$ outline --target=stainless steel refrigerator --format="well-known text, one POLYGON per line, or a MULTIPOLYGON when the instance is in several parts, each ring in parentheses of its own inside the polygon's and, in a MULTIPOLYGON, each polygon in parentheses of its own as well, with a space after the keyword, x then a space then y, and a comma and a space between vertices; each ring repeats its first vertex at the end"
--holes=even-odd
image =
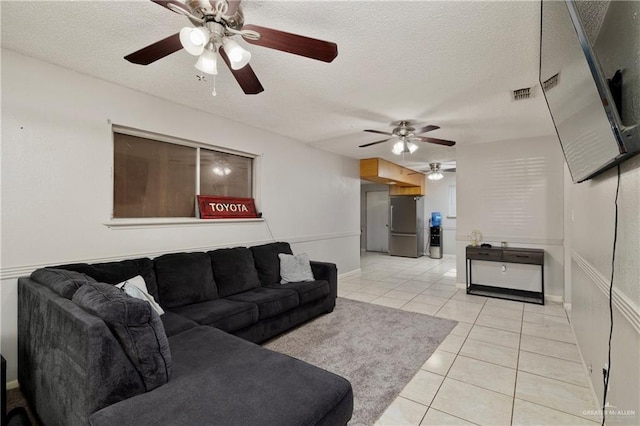
POLYGON ((424 198, 411 196, 394 196, 390 198, 390 228, 389 249, 390 255, 418 258, 424 255, 424 198))

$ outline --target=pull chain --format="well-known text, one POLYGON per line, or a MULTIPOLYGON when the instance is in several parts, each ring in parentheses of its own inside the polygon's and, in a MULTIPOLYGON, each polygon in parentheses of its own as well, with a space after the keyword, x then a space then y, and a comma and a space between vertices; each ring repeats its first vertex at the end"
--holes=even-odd
POLYGON ((217 95, 216 88, 216 75, 213 75, 213 87, 212 96, 216 97, 215 96, 217 95))

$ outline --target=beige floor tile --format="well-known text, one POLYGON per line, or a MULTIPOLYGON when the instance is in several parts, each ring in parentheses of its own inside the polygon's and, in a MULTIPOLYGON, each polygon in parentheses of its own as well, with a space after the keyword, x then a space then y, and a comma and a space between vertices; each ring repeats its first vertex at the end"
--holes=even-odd
POLYGON ((525 303, 521 302, 495 298, 488 298, 486 305, 489 306, 507 308, 509 309, 520 310, 522 313, 525 303))
POLYGON ((419 425, 427 410, 426 406, 420 404, 402 397, 398 397, 394 401, 385 411, 375 424, 379 426, 391 426, 414 425, 419 425))
POLYGON ((517 349, 519 347, 520 335, 517 333, 476 325, 475 324, 469 334, 468 338, 486 342, 517 349))
POLYGON ((513 398, 505 395, 446 377, 431 405, 432 408, 477 424, 497 426, 510 424, 513 398))
POLYGON ((503 307, 491 305, 487 302, 482 309, 482 313, 493 316, 508 319, 517 320, 521 321, 522 319, 523 313, 521 309, 514 309, 503 307))
POLYGON ((423 291, 428 288, 432 285, 431 283, 416 281, 408 281, 404 283, 395 288, 400 291, 404 291, 407 290, 412 292, 417 291, 423 291))
POLYGON ((378 296, 370 294, 363 293, 357 292, 353 292, 348 294, 344 297, 354 300, 364 302, 369 302, 377 298, 378 296))
POLYGON ((569 321, 567 317, 563 316, 545 315, 528 311, 524 311, 523 321, 528 322, 553 326, 555 324, 568 325, 569 321))
POLYGON ((589 386, 587 375, 582 363, 570 361, 530 352, 521 351, 519 357, 518 370, 525 371, 534 374, 566 382, 585 387, 589 386))
POLYGON ((452 334, 449 334, 438 347, 437 349, 452 353, 457 354, 462 346, 466 338, 452 334))
POLYGON ((389 290, 385 288, 375 287, 372 286, 368 287, 364 287, 357 290, 356 291, 360 293, 371 294, 376 296, 380 296, 388 292, 389 290))
POLYGON ((337 296, 340 297, 346 297, 354 291, 348 290, 346 290, 339 288, 337 290, 337 296))
POLYGON ((418 293, 416 292, 411 292, 395 290, 391 290, 383 295, 384 297, 400 299, 406 301, 408 301, 412 299, 418 295, 418 293))
POLYGON ((449 319, 457 321, 462 322, 473 324, 478 316, 478 313, 471 310, 457 308, 453 306, 447 306, 445 305, 436 312, 435 316, 437 317, 449 319))
POLYGON ((400 394, 400 396, 427 406, 430 405, 444 379, 443 376, 423 370, 419 370, 416 374, 405 387, 400 394))
POLYGON ((378 281, 376 282, 372 282, 370 286, 372 288, 384 288, 388 291, 397 287, 402 284, 391 283, 378 281))
POLYGON ((468 422, 464 420, 446 413, 444 413, 433 408, 429 408, 420 426, 461 426, 474 425, 474 423, 468 422))
POLYGON ((519 320, 504 318, 494 316, 483 313, 480 313, 475 323, 475 324, 493 328, 495 328, 513 332, 520 333, 522 325, 521 321, 519 320))
POLYGON ((486 297, 475 295, 470 294, 466 294, 466 290, 460 290, 450 299, 453 300, 459 300, 467 302, 480 304, 483 305, 486 303, 487 299, 486 297))
POLYGON ((518 350, 514 348, 510 348, 472 339, 467 339, 458 354, 490 363, 499 365, 515 369, 518 365, 518 350))
POLYGON ((415 297, 412 301, 422 303, 428 304, 440 307, 444 306, 444 305, 449 299, 442 298, 423 294, 419 294, 419 295, 415 297))
POLYGON ((568 325, 564 326, 560 324, 547 325, 525 322, 523 322, 522 333, 523 334, 554 340, 570 343, 576 343, 570 326, 568 325))
POLYGON ((456 300, 452 298, 448 300, 444 307, 449 308, 454 308, 470 312, 473 312, 477 314, 482 310, 482 305, 476 303, 468 302, 460 300, 456 300))
POLYGON ((511 368, 500 366, 464 356, 458 355, 449 371, 447 377, 454 379, 513 397, 516 377, 516 370, 511 368))
POLYGON ((588 411, 598 409, 596 401, 592 400, 592 395, 590 389, 556 380, 528 373, 523 371, 519 371, 516 382, 516 390, 515 397, 521 399, 564 412, 579 417, 589 418, 588 411))
POLYGON ((439 282, 438 282, 429 287, 429 288, 433 290, 438 290, 452 292, 457 292, 457 288, 452 284, 443 284, 439 282))
POLYGON ((419 313, 427 315, 435 315, 440 308, 437 306, 427 304, 418 302, 411 300, 402 306, 401 309, 407 311, 419 313))
POLYGON ((440 264, 428 270, 428 272, 433 273, 445 274, 448 273, 457 273, 455 266, 451 266, 447 264, 440 264))
POLYGON ((532 303, 526 303, 523 310, 527 311, 547 315, 553 315, 557 316, 566 317, 566 312, 562 304, 558 303, 548 303, 544 305, 530 304, 532 303))
POLYGON ((413 281, 420 281, 432 283, 435 283, 442 278, 442 275, 433 273, 426 272, 412 278, 413 281))
POLYGON ((444 376, 446 375, 454 361, 456 355, 452 353, 441 350, 436 350, 431 356, 423 365, 421 369, 437 374, 444 376))
POLYGON ((376 281, 384 282, 394 284, 401 284, 407 281, 407 280, 408 279, 404 278, 397 277, 393 275, 392 276, 388 276, 377 280, 376 281))
POLYGON ((446 290, 440 289, 434 289, 430 287, 423 291, 421 294, 438 297, 442 298, 449 299, 456 293, 455 289, 446 290))
POLYGON ((387 297, 380 297, 376 299, 375 299, 370 302, 371 303, 388 307, 395 308, 399 308, 408 302, 405 301, 400 299, 389 298, 387 297))
POLYGON ((451 332, 451 334, 464 337, 466 338, 471 330, 473 326, 473 324, 461 322, 459 322, 454 328, 451 332))
POLYGON ((526 351, 560 358, 571 361, 582 362, 578 350, 577 345, 572 343, 567 343, 523 334, 521 337, 521 344, 520 349, 526 351))
POLYGON ((549 408, 518 399, 515 399, 513 413, 513 425, 531 426, 548 425, 560 426, 564 425, 569 426, 596 426, 599 422, 589 420, 549 408))

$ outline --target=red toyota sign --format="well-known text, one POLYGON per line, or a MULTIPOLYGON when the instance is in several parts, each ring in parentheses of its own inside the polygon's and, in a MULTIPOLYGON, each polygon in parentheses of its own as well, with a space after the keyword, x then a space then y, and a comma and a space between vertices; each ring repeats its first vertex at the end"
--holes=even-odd
POLYGON ((247 218, 258 218, 259 216, 256 210, 253 198, 226 197, 214 196, 201 196, 197 196, 200 214, 201 219, 247 218))

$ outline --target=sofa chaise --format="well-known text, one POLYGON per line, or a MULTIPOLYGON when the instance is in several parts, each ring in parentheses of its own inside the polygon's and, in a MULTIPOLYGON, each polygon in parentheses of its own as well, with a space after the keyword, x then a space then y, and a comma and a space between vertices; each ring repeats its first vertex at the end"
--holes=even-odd
POLYGON ((289 244, 280 242, 246 248, 240 247, 203 252, 166 254, 153 259, 143 258, 96 264, 72 264, 40 269, 19 280, 18 315, 19 381, 22 391, 45 425, 190 425, 338 425, 347 423, 353 411, 352 387, 346 379, 301 361, 257 345, 316 316, 333 310, 337 293, 337 270, 334 264, 310 261, 313 280, 281 283, 279 253, 292 254, 289 244), (142 277, 147 291, 165 312, 159 316, 148 302, 128 296, 114 285, 142 277))

